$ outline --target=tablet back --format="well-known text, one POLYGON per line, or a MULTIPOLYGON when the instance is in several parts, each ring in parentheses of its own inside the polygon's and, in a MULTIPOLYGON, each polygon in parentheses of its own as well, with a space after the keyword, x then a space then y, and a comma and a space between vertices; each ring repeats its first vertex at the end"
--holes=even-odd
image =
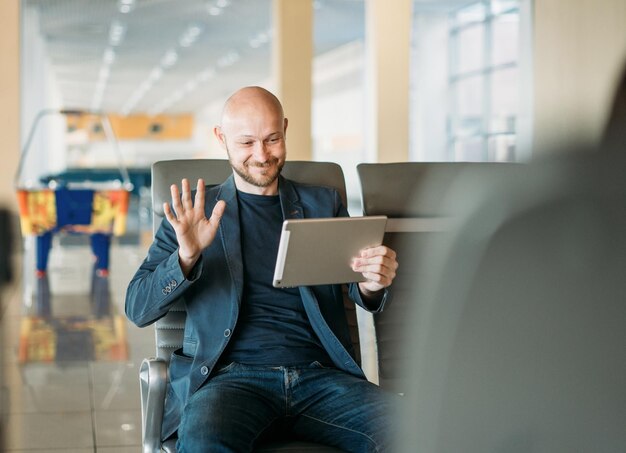
POLYGON ((371 216, 368 217, 285 220, 283 226, 277 259, 273 284, 276 287, 288 287, 343 283, 363 281, 362 275, 351 270, 351 261, 363 248, 381 245, 387 220, 385 216, 371 216))

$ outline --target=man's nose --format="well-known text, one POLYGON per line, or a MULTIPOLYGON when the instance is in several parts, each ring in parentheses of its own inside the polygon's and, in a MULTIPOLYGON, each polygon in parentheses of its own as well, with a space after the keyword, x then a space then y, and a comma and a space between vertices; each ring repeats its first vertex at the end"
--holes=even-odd
POLYGON ((269 155, 269 153, 266 145, 264 141, 257 141, 256 143, 255 141, 254 152, 254 158, 259 162, 264 162, 268 159, 269 155))

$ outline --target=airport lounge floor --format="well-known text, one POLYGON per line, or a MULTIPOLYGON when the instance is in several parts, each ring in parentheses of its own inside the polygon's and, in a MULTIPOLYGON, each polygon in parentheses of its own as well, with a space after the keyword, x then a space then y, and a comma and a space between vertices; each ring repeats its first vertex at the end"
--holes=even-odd
MULTIPOLYGON (((0 364, 0 422, 4 427, 4 451, 0 443, 0 452, 127 453, 140 451, 141 441, 140 401, 138 371, 143 358, 155 356, 154 331, 150 326, 141 330, 128 321, 124 314, 124 300, 127 284, 146 254, 148 245, 122 245, 116 242, 111 246, 110 275, 111 316, 96 320, 90 307, 90 289, 92 258, 88 243, 62 243, 56 236, 48 264, 52 317, 47 323, 36 317, 33 299, 23 294, 33 294, 33 253, 28 251, 32 245, 26 244, 27 251, 18 258, 12 283, 0 291, 0 364)), ((364 370, 368 376, 376 376, 373 328, 370 315, 358 310, 364 370)))
POLYGON ((111 452, 123 453, 140 451, 141 428, 138 368, 143 358, 154 355, 153 329, 138 329, 126 320, 123 308, 126 285, 144 256, 145 248, 135 245, 112 245, 110 283, 113 318, 94 320, 90 313, 89 299, 91 258, 88 246, 59 247, 57 243, 51 252, 49 270, 53 319, 44 323, 29 315, 33 311, 24 300, 23 293, 32 278, 22 278, 22 266, 18 264, 14 282, 2 290, 2 355, 4 424, 5 452, 62 452, 66 453, 111 452))

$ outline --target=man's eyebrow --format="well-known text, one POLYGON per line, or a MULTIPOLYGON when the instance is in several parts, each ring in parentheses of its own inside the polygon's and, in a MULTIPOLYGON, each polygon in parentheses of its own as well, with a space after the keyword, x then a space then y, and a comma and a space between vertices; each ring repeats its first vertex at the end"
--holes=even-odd
MULTIPOLYGON (((247 139, 256 139, 256 136, 251 134, 242 134, 235 137, 236 140, 247 139)), ((282 135, 282 131, 276 131, 270 133, 265 136, 265 138, 271 137, 277 135, 282 135)))

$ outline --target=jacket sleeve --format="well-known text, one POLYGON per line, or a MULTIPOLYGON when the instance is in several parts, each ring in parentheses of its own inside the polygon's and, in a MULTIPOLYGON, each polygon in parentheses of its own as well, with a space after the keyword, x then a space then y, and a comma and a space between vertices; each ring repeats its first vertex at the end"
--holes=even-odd
POLYGON ((350 283, 349 286, 349 295, 350 299, 367 311, 375 314, 381 312, 392 297, 392 293, 389 287, 384 289, 381 293, 380 300, 372 301, 365 302, 362 297, 358 287, 358 283, 350 283))
POLYGON ((126 293, 125 310, 127 317, 135 324, 140 327, 144 327, 153 323, 166 314, 171 306, 182 296, 187 288, 198 279, 202 270, 202 259, 200 259, 186 279, 178 262, 178 245, 175 233, 169 222, 164 219, 148 252, 147 256, 130 282, 126 293))

